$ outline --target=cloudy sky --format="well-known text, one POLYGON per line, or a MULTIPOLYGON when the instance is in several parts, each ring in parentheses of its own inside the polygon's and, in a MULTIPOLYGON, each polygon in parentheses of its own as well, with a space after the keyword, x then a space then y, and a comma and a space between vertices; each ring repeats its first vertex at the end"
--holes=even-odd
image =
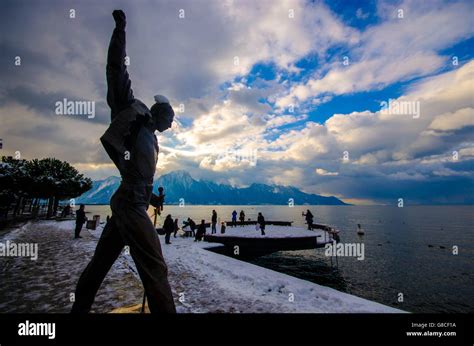
POLYGON ((70 162, 89 177, 99 179, 118 174, 98 141, 111 117, 106 102, 105 68, 107 47, 114 26, 111 11, 121 7, 127 14, 127 52, 130 58, 129 70, 135 96, 151 107, 155 93, 168 96, 177 112, 176 121, 171 130, 159 135, 160 153, 156 176, 178 169, 188 170, 193 177, 241 186, 257 183, 293 185, 306 192, 337 196, 346 201, 359 204, 395 204, 400 197, 408 204, 452 203, 474 203, 474 155, 474 1, 289 1, 202 0, 172 1, 16 1, 2 1, 0 48, 0 103, 2 156, 20 152, 23 159, 54 157, 70 162), (56 115, 55 102, 65 99, 75 101, 95 101, 96 115, 56 115), (414 106, 398 112, 397 105, 414 106))

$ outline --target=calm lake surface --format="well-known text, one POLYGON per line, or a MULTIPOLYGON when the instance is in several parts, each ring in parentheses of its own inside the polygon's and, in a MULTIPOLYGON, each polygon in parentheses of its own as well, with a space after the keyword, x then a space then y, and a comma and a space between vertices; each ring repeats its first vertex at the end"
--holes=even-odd
MULTIPOLYGON (((231 212, 244 210, 247 218, 256 219, 258 212, 262 212, 267 220, 291 220, 297 226, 304 226, 304 218, 300 213, 309 208, 315 217, 314 222, 331 225, 339 229, 342 243, 363 243, 365 247, 365 260, 358 260, 354 257, 338 257, 338 265, 331 266, 330 258, 325 256, 324 249, 296 251, 284 251, 249 260, 251 263, 388 305, 412 312, 474 312, 474 206, 413 206, 401 208, 386 206, 296 206, 292 208, 285 206, 165 206, 164 214, 170 214, 180 222, 190 216, 197 222, 203 218, 209 221, 212 209, 216 210, 220 218, 227 221, 231 219, 231 212), (361 237, 356 234, 356 223, 361 224, 365 231, 365 235, 361 237), (458 255, 453 255, 453 245, 458 247, 458 255), (398 302, 399 293, 403 293, 403 302, 398 302)), ((106 216, 111 214, 109 206, 92 206, 86 206, 89 217, 93 214, 99 214, 104 221, 106 216)), ((271 226, 267 226, 266 233, 271 234, 271 226)), ((162 217, 157 223, 162 224, 162 217)), ((149 215, 154 214, 150 208, 149 215)))

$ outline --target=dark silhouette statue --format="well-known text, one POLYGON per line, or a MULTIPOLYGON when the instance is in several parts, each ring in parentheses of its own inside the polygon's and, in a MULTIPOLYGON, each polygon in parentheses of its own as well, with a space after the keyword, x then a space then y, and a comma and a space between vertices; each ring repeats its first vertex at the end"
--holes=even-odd
POLYGON ((77 285, 72 313, 86 313, 90 311, 96 294, 103 280, 125 245, 129 246, 131 254, 143 283, 151 312, 176 313, 174 301, 168 280, 168 270, 163 255, 158 235, 147 213, 150 204, 158 208, 159 198, 152 193, 152 185, 159 151, 155 130, 162 132, 170 128, 174 117, 174 112, 166 97, 159 95, 154 97, 156 102, 150 109, 133 96, 126 61, 126 36, 125 32, 126 18, 122 10, 114 10, 113 15, 116 25, 111 38, 108 52, 106 73, 108 86, 107 101, 111 109, 111 124, 102 137, 101 141, 107 153, 118 169, 122 179, 120 186, 110 201, 112 216, 105 226, 92 259, 82 274, 77 285))

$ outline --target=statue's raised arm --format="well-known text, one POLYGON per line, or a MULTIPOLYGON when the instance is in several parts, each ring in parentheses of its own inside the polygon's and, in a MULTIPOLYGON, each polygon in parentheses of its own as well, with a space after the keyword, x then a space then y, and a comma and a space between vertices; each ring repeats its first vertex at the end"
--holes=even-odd
POLYGON ((110 42, 108 52, 106 72, 108 88, 107 95, 107 102, 111 109, 111 121, 121 111, 132 104, 134 97, 131 87, 131 83, 127 69, 127 65, 125 60, 126 56, 126 32, 125 34, 126 18, 125 13, 121 10, 116 10, 112 13, 116 26, 113 32, 110 42))
POLYGON ((120 173, 121 183, 110 200, 111 217, 104 228, 92 259, 79 279, 77 286, 72 312, 77 313, 86 313, 90 311, 96 294, 107 273, 121 252, 124 246, 128 245, 145 290, 149 308, 152 313, 176 313, 173 295, 168 280, 166 263, 163 257, 159 238, 155 228, 148 215, 147 210, 153 197, 153 203, 161 210, 164 196, 152 196, 153 181, 158 159, 159 147, 155 131, 163 132, 171 127, 174 117, 174 112, 167 98, 162 95, 155 95, 155 104, 149 109, 143 102, 134 98, 125 60, 126 54, 125 34, 126 18, 124 12, 116 9, 113 13, 115 26, 109 47, 107 61, 107 80, 108 86, 107 101, 111 109, 112 122, 100 139, 102 145, 120 173))

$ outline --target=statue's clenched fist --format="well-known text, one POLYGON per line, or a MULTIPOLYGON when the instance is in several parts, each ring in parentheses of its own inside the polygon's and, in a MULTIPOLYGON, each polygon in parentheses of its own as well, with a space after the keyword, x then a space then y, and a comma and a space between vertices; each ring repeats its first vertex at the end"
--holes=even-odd
POLYGON ((125 28, 126 24, 126 18, 125 13, 121 10, 114 10, 112 14, 116 24, 116 27, 121 29, 125 28))

